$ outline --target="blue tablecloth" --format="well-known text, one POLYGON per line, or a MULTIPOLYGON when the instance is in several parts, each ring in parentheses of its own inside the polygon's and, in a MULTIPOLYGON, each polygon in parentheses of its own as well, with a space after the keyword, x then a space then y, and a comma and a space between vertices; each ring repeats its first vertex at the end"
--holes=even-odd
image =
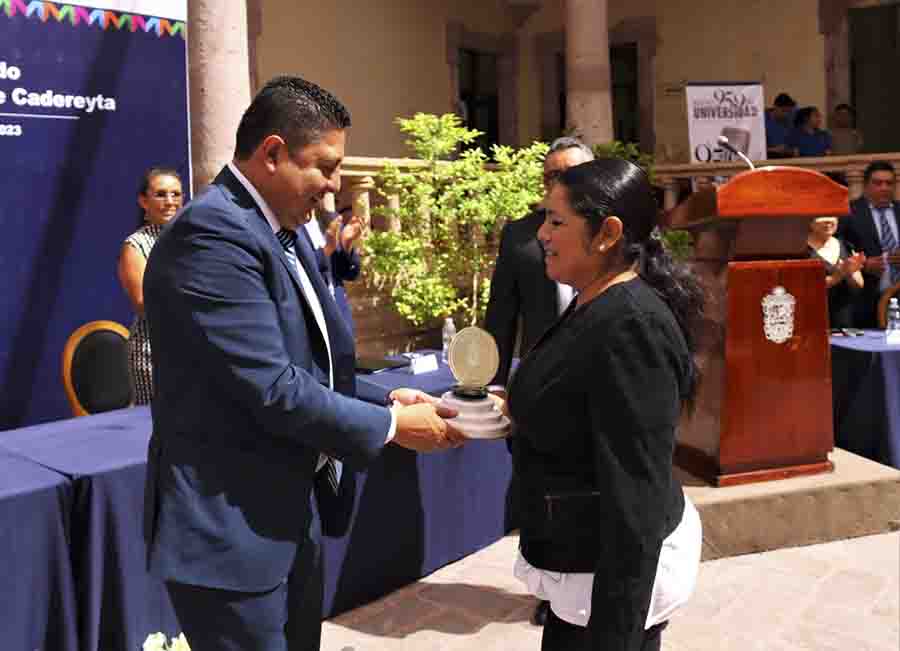
POLYGON ((0 452, 0 575, 2 582, 0 593, 0 647, 5 649, 77 651, 79 647, 77 632, 75 590, 69 550, 70 531, 69 524, 73 498, 71 483, 57 473, 33 462, 5 452, 0 452))
POLYGON ((424 350, 423 354, 434 354, 438 361, 438 370, 432 372, 416 375, 412 374, 409 367, 384 371, 357 376, 357 394, 360 399, 379 404, 385 404, 387 396, 394 389, 405 387, 417 388, 432 395, 439 396, 455 384, 455 380, 448 365, 441 361, 440 351, 424 350))
POLYGON ((82 650, 139 649, 148 634, 159 631, 175 636, 180 629, 164 586, 145 571, 146 550, 142 535, 143 494, 148 444, 152 426, 148 407, 139 407, 81 418, 66 420, 0 433, 0 448, 16 453, 70 478, 73 486, 74 502, 71 519, 72 561, 79 607, 78 617, 80 646, 82 650))
MULTIPOLYGON (((71 520, 70 545, 74 590, 78 600, 78 633, 81 650, 138 649, 148 633, 160 631, 172 636, 180 631, 163 585, 145 571, 145 547, 142 536, 143 490, 151 420, 148 408, 135 408, 0 433, 0 449, 46 468, 45 472, 70 490, 71 503, 58 506, 71 520)), ((330 616, 370 601, 493 542, 505 533, 505 507, 512 463, 503 441, 475 441, 462 448, 422 456, 390 445, 375 464, 357 477, 357 501, 349 534, 339 539, 325 538, 323 549, 326 576, 325 615, 330 616)), ((407 386, 439 394, 453 385, 452 377, 445 365, 438 372, 415 376, 401 370, 359 377, 359 396, 382 404, 391 388, 407 386)), ((54 562, 52 555, 37 545, 23 564, 41 569, 54 562)), ((9 645, 13 648, 69 649, 62 645, 9 645)))
POLYGON ((883 332, 866 330, 861 337, 831 337, 832 377, 835 441, 838 446, 884 464, 900 469, 900 346, 886 344, 883 332))

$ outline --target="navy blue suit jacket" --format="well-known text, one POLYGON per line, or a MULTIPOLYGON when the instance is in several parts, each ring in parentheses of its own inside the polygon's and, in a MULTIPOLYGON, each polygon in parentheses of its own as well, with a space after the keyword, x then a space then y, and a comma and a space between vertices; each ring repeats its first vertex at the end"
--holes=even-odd
POLYGON ((349 252, 340 248, 334 251, 330 256, 326 256, 322 248, 315 248, 307 228, 301 228, 297 231, 315 251, 316 261, 320 272, 332 285, 334 289, 334 300, 342 317, 352 336, 354 332, 354 326, 351 307, 344 286, 344 280, 354 281, 360 276, 361 264, 359 253, 355 248, 349 252))
POLYGON ((156 393, 152 405, 154 427, 148 463, 145 521, 150 570, 162 579, 221 589, 258 592, 274 588, 289 572, 300 545, 308 544, 312 514, 310 495, 318 455, 321 451, 359 468, 378 457, 391 423, 389 410, 351 398, 355 386, 353 341, 315 267, 314 253, 301 237, 295 246, 324 312, 334 364, 335 392, 327 388, 329 355, 300 285, 298 276, 256 203, 227 168, 164 231, 149 258, 144 279, 145 306, 153 352, 156 393))
MULTIPOLYGON (((850 205, 851 211, 849 216, 840 220, 837 235, 845 241, 856 251, 860 251, 868 257, 878 257, 883 253, 880 239, 867 198, 863 196, 852 201, 850 205)), ((864 287, 855 300, 854 319, 854 326, 862 328, 877 328, 877 308, 881 293, 880 286, 881 276, 864 272, 864 287)), ((895 217, 900 221, 900 202, 894 201, 892 205, 895 217)))

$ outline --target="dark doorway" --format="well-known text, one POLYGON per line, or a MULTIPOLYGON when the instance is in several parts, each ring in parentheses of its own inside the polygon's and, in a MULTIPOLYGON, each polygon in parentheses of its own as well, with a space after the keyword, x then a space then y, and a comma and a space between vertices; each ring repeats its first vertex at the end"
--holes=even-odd
POLYGON ((490 145, 499 144, 498 80, 497 73, 497 54, 465 49, 459 51, 459 77, 460 99, 465 108, 465 121, 466 127, 484 132, 475 144, 483 149, 490 156, 490 145))
MULTIPOLYGON (((628 43, 610 47, 610 64, 612 88, 611 97, 612 105, 614 138, 621 141, 638 143, 640 137, 638 79, 638 52, 636 43, 628 43)), ((560 116, 559 133, 566 133, 566 76, 565 53, 557 53, 557 73, 560 84, 559 100, 560 116)))
POLYGON ((900 104, 900 85, 896 84, 897 72, 900 68, 900 48, 897 43, 900 30, 900 5, 892 5, 849 10, 849 17, 851 102, 856 109, 857 125, 864 138, 864 152, 871 153, 900 151, 900 122, 897 118, 897 109, 900 104))

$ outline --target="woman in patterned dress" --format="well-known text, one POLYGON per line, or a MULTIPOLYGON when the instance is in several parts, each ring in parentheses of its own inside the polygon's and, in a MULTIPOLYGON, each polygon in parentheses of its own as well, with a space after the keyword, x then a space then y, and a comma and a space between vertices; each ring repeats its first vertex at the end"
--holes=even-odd
POLYGON ((128 345, 129 357, 129 370, 135 405, 149 404, 153 396, 151 352, 148 327, 144 314, 142 283, 147 259, 165 224, 172 219, 182 206, 183 194, 180 176, 172 169, 157 167, 150 169, 144 174, 138 195, 138 203, 141 209, 139 228, 126 239, 121 250, 118 265, 119 279, 135 310, 135 317, 131 325, 128 345))

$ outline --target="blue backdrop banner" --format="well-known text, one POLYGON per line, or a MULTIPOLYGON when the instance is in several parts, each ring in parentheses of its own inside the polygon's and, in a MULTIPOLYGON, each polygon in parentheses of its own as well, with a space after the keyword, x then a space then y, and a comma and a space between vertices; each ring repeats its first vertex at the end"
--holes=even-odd
POLYGON ((157 164, 173 167, 181 173, 186 193, 189 188, 185 0, 88 0, 79 4, 25 0, 0 0, 0 292, 0 430, 70 416, 61 378, 61 355, 68 336, 79 326, 91 320, 110 319, 130 326, 132 311, 117 278, 116 265, 123 240, 138 227, 137 191, 144 170, 157 164), (164 12, 168 15, 127 13, 125 7, 164 12))

